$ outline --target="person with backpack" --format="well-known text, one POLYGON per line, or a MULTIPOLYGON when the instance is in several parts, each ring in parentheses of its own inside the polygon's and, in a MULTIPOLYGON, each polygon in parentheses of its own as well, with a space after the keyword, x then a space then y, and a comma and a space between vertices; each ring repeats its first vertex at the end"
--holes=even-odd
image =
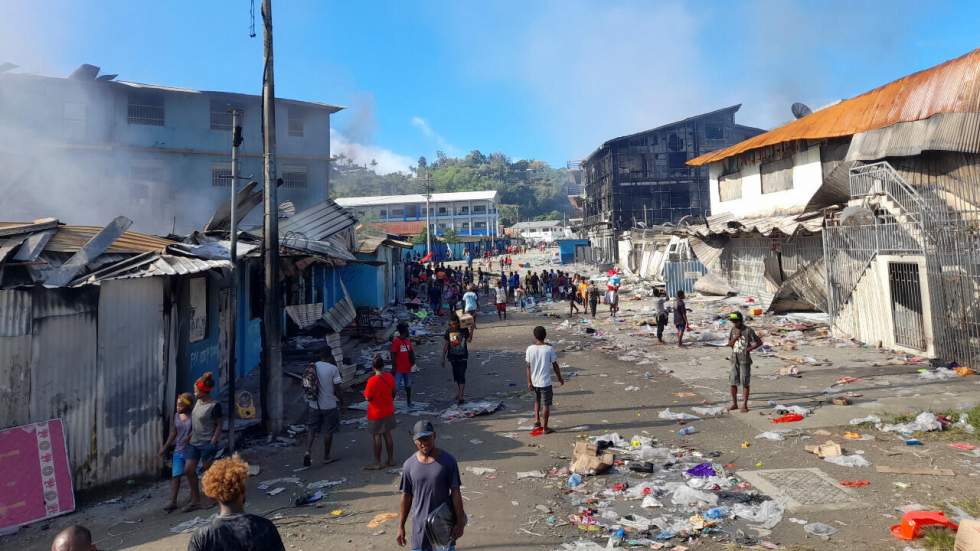
POLYGON ((396 392, 398 387, 404 388, 406 397, 407 408, 412 408, 412 369, 416 362, 414 347, 409 336, 409 326, 404 322, 400 322, 397 326, 398 335, 393 338, 389 350, 393 367, 396 392))
POLYGON ((311 453, 314 442, 322 431, 324 434, 324 466, 337 460, 330 457, 333 435, 339 430, 340 420, 340 409, 343 405, 340 386, 343 382, 339 369, 329 348, 323 348, 320 352, 320 361, 310 364, 304 373, 302 382, 308 405, 307 414, 307 445, 302 464, 307 467, 312 465, 311 453))

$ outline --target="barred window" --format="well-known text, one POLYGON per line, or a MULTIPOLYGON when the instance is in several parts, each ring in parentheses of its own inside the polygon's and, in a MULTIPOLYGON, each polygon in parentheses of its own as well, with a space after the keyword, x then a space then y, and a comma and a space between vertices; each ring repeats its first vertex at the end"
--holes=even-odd
POLYGON ((135 124, 163 126, 165 121, 165 117, 164 98, 162 94, 143 92, 130 92, 128 99, 127 122, 130 124, 135 124))
POLYGON ((239 126, 244 126, 245 116, 245 110, 244 106, 238 103, 212 99, 210 102, 210 128, 213 130, 221 130, 230 131, 232 128, 232 115, 229 111, 236 108, 239 112, 238 119, 239 126))
POLYGON ((295 137, 303 137, 305 133, 304 125, 306 116, 306 110, 292 105, 288 110, 288 135, 295 137))
POLYGON ((228 187, 231 183, 231 169, 229 165, 214 165, 211 170, 211 185, 214 187, 228 187))
POLYGON ((283 183, 283 187, 288 188, 307 188, 307 171, 305 167, 285 167, 282 174, 283 183))

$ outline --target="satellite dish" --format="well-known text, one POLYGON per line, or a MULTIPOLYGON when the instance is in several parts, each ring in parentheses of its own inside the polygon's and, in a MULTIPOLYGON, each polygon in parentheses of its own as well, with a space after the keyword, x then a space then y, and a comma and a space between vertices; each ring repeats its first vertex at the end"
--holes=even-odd
POLYGON ((808 115, 812 114, 812 110, 806 105, 800 102, 792 103, 791 109, 792 113, 796 119, 800 119, 808 115))

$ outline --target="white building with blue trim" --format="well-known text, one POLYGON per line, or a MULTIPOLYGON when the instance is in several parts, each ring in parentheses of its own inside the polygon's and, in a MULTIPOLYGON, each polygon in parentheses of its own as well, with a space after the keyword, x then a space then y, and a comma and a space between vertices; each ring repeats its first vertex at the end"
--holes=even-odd
MULTIPOLYGON (((443 235, 447 229, 453 229, 458 236, 498 236, 498 225, 497 192, 493 190, 477 191, 432 194, 428 202, 430 210, 429 219, 434 235, 443 235)), ((380 223, 426 221, 426 196, 421 194, 336 198, 336 203, 350 210, 362 221, 372 221, 380 223)))

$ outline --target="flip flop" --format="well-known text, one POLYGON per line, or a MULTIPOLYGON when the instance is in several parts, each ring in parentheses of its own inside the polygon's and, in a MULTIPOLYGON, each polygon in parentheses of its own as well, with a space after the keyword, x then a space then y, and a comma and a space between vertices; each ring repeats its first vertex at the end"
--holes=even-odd
POLYGON ((530 435, 533 437, 537 437, 540 436, 545 433, 545 430, 541 427, 537 427, 530 431, 530 435))

